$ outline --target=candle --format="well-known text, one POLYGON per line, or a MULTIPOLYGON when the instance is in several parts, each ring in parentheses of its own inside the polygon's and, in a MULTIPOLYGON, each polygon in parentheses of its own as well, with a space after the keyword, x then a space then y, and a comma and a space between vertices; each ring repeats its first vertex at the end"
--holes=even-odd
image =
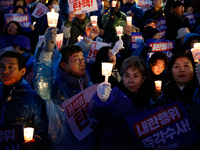
POLYGON ((158 80, 157 81, 153 81, 155 82, 155 86, 157 91, 161 90, 162 82, 163 81, 158 80))
POLYGON ((102 1, 102 8, 104 8, 104 1, 102 1))
POLYGON ((81 41, 83 38, 80 34, 77 39, 79 40, 77 41, 81 41))
POLYGON ((132 18, 133 17, 130 16, 126 17, 128 27, 129 26, 133 25, 132 24, 132 18))
POLYGON ((108 78, 111 74, 112 73, 113 63, 104 63, 106 62, 102 63, 102 75, 105 76, 105 82, 107 83, 108 82, 108 78))
POLYGON ((59 14, 53 11, 55 10, 53 8, 50 13, 49 11, 47 14, 48 26, 52 27, 56 27, 57 25, 59 14))
POLYGON ((91 24, 94 26, 98 25, 97 24, 97 16, 90 16, 91 24))
POLYGON ((112 1, 112 7, 116 7, 116 5, 117 1, 112 1))
POLYGON ((191 50, 194 60, 194 61, 199 63, 200 61, 200 43, 194 43, 193 48, 191 50))
POLYGON ((120 40, 123 32, 123 27, 121 26, 117 26, 116 29, 117 37, 118 35, 120 40))
POLYGON ((28 128, 24 128, 24 138, 25 142, 29 141, 33 139, 34 128, 30 127, 26 127, 28 128))

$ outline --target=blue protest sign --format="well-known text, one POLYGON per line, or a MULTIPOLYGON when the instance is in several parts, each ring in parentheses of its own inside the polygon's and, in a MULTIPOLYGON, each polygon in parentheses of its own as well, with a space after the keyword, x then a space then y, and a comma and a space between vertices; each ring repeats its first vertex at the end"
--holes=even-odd
POLYGON ((183 102, 176 102, 178 103, 174 103, 159 107, 149 110, 142 112, 136 115, 127 117, 126 120, 128 124, 129 128, 134 139, 140 149, 149 148, 156 148, 158 144, 159 145, 163 145, 167 147, 169 149, 175 149, 187 146, 195 143, 200 141, 200 137, 192 121, 182 103, 183 102))
POLYGON ((19 22, 21 26, 23 31, 26 32, 31 32, 31 28, 29 28, 29 25, 31 25, 31 15, 29 14, 4 14, 4 17, 5 25, 9 23, 11 21, 15 21, 19 22))
POLYGON ((134 51, 140 48, 140 46, 143 42, 142 33, 138 32, 132 32, 131 35, 131 41, 129 47, 130 50, 133 51, 134 51))
POLYGON ((147 58, 147 63, 149 59, 153 53, 157 52, 161 52, 165 53, 169 60, 170 60, 173 54, 171 53, 171 49, 175 47, 175 42, 171 40, 155 39, 146 39, 146 45, 150 47, 152 47, 152 52, 150 53, 148 53, 147 58))
POLYGON ((196 27, 197 26, 196 23, 195 15, 192 13, 187 13, 186 12, 185 17, 187 17, 189 21, 191 27, 196 27))
POLYGON ((4 149, 9 150, 16 149, 14 150, 20 149, 20 144, 24 142, 23 129, 23 125, 0 125, 0 149, 4 149))
POLYGON ((164 40, 166 32, 167 28, 166 21, 164 18, 159 18, 161 19, 155 20, 157 21, 156 28, 158 30, 162 40, 163 38, 164 40))
POLYGON ((8 13, 8 9, 11 7, 12 7, 14 0, 0 0, 0 9, 2 13, 8 13))

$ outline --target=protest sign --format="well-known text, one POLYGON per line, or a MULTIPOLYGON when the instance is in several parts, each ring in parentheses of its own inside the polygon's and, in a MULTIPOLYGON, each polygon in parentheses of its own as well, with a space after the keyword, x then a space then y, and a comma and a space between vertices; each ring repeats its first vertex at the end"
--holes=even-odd
POLYGON ((185 17, 187 17, 189 21, 191 28, 193 28, 197 26, 195 16, 193 13, 185 13, 185 17))
POLYGON ((157 21, 156 28, 159 32, 161 39, 164 39, 165 37, 166 31, 167 29, 166 20, 163 18, 156 20, 157 21))
POLYGON ((150 53, 148 53, 147 59, 147 63, 149 59, 154 52, 161 52, 165 53, 168 58, 168 59, 172 59, 171 58, 173 54, 171 53, 171 49, 174 48, 175 44, 174 41, 170 40, 154 39, 146 39, 146 45, 150 47, 152 47, 152 52, 150 53))
POLYGON ((95 0, 68 0, 69 8, 69 12, 75 12, 75 14, 87 13, 90 12, 98 10, 97 3, 97 1, 95 0))
POLYGON ((39 18, 45 14, 49 11, 48 7, 46 7, 46 6, 39 2, 34 10, 32 14, 33 17, 38 18, 39 18))
POLYGON ((31 32, 31 28, 28 26, 31 25, 31 15, 29 14, 4 14, 4 17, 5 25, 7 24, 11 21, 17 21, 21 26, 23 31, 26 32, 31 32))
POLYGON ((90 127, 94 121, 95 123, 96 121, 96 120, 90 117, 87 111, 87 108, 91 98, 93 94, 97 89, 98 84, 96 84, 84 90, 62 103, 62 106, 64 110, 66 118, 73 133, 78 140, 82 140, 84 138, 94 130, 90 127))
POLYGON ((131 40, 129 48, 131 51, 134 51, 140 48, 140 46, 143 42, 143 40, 142 33, 138 32, 132 32, 131 35, 131 40))
POLYGON ((200 141, 200 138, 198 133, 192 121, 182 103, 183 102, 176 102, 178 103, 174 103, 149 110, 140 113, 136 115, 127 117, 126 120, 134 140, 137 145, 139 149, 149 148, 153 148, 155 149, 158 145, 162 145, 167 146, 168 150, 173 149, 175 149, 187 146, 195 143, 200 141))
MULTIPOLYGON (((63 33, 59 33, 61 34, 57 34, 56 39, 57 49, 59 50, 63 45, 63 33)), ((39 37, 39 41, 41 41, 46 37, 44 35, 40 35, 39 37)))
POLYGON ((0 125, 0 149, 5 150, 20 150, 20 144, 23 143, 24 139, 23 134, 23 125, 0 125))
POLYGON ((150 0, 137 0, 137 4, 140 8, 141 6, 142 11, 144 12, 149 9, 150 9, 152 5, 152 1, 150 0))
POLYGON ((14 0, 0 0, 0 11, 3 13, 8 13, 9 8, 13 6, 14 0))
POLYGON ((107 43, 100 42, 94 41, 92 41, 91 48, 87 56, 86 61, 88 63, 94 63, 95 62, 97 53, 99 49, 105 46, 109 46, 110 48, 111 44, 107 43))

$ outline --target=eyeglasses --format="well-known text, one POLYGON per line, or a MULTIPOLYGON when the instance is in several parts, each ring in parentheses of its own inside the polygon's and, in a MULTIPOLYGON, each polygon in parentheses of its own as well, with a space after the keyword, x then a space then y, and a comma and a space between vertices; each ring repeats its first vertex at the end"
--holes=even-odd
POLYGON ((75 63, 78 65, 82 64, 81 63, 85 64, 85 59, 84 58, 82 59, 74 59, 75 63))

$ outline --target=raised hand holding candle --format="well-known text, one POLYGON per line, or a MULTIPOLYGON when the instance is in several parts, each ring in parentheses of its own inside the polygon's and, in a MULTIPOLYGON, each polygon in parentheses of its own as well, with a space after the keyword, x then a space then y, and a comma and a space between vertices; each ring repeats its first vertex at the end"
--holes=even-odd
POLYGON ((33 139, 34 130, 35 129, 31 127, 27 127, 25 128, 24 129, 24 138, 25 142, 27 142, 33 139))
POLYGON ((56 27, 57 25, 59 14, 54 11, 54 9, 52 9, 50 13, 49 11, 47 14, 48 26, 52 27, 56 27))
POLYGON ((158 81, 154 81, 155 83, 156 90, 159 91, 161 90, 162 82, 161 80, 156 80, 158 81))
POLYGON ((129 26, 133 25, 132 24, 132 18, 133 17, 130 16, 126 17, 128 27, 129 26))
POLYGON ((113 63, 102 63, 102 75, 105 76, 105 82, 108 83, 108 78, 111 74, 112 73, 113 63))
POLYGON ((121 38, 123 31, 123 27, 121 26, 117 26, 116 29, 117 36, 119 36, 120 41, 121 39, 121 38))
POLYGON ((97 24, 97 16, 90 16, 91 24, 94 26, 98 25, 97 24))
POLYGON ((112 7, 116 7, 116 5, 117 1, 112 1, 112 7))
POLYGON ((77 41, 81 41, 83 38, 83 37, 79 35, 77 39, 79 40, 77 41))
POLYGON ((192 49, 191 50, 194 60, 194 61, 199 63, 200 61, 200 43, 194 43, 194 45, 192 49))

